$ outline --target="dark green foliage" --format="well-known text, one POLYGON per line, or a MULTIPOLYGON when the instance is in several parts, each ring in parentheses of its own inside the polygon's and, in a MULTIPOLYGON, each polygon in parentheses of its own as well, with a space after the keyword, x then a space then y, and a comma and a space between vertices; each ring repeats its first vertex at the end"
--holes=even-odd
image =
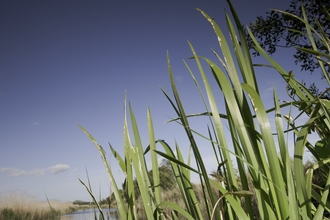
MULTIPOLYGON (((170 161, 166 160, 163 160, 159 167, 160 181, 160 186, 164 191, 173 189, 176 185, 176 181, 172 170, 170 161)), ((138 198, 140 195, 140 193, 137 181, 135 179, 134 184, 135 197, 138 198)), ((154 189, 152 188, 156 187, 154 184, 152 176, 152 171, 151 169, 148 173, 148 176, 150 180, 151 186, 153 186, 150 190, 154 191, 154 189)), ((126 180, 123 184, 123 195, 126 200, 128 200, 129 199, 127 195, 126 180)))
MULTIPOLYGON (((176 181, 172 170, 170 161, 168 160, 163 160, 160 166, 159 165, 160 181, 160 185, 163 190, 169 190, 173 189, 176 185, 176 181)), ((151 185, 155 187, 153 182, 152 175, 152 171, 149 171, 148 174, 151 184, 151 185)))
MULTIPOLYGON (((322 194, 323 189, 330 186, 327 186, 326 184, 329 173, 330 167, 329 169, 329 164, 326 164, 314 170, 313 173, 312 178, 312 182, 313 186, 312 187, 317 193, 322 194)), ((306 162, 304 166, 306 172, 308 169, 312 169, 315 163, 317 163, 317 160, 312 161, 314 162, 308 161, 306 162)), ((316 207, 319 205, 319 201, 315 200, 317 199, 312 198, 312 202, 316 207)), ((325 217, 330 217, 330 213, 327 211, 325 211, 323 215, 325 217)), ((327 200, 329 203, 330 199, 330 195, 328 195, 327 200)))
POLYGON ((110 204, 112 203, 110 202, 115 200, 114 195, 112 192, 111 196, 108 197, 104 199, 99 202, 100 205, 106 205, 110 204))
MULTIPOLYGON (((278 47, 285 47, 290 48, 294 46, 300 46, 308 48, 311 48, 310 42, 308 41, 307 36, 301 33, 306 33, 306 28, 304 23, 290 16, 275 11, 271 11, 266 13, 267 14, 266 18, 259 15, 254 23, 250 23, 249 27, 254 35, 259 41, 260 45, 270 54, 275 53, 278 47), (287 29, 297 30, 294 32, 287 29)), ((315 30, 320 31, 321 26, 329 38, 330 35, 330 23, 326 18, 324 11, 325 10, 329 11, 330 7, 330 1, 326 0, 301 0, 305 8, 309 23, 315 30), (319 20, 320 27, 316 24, 315 19, 319 20)), ((302 62, 301 66, 303 70, 308 70, 313 71, 320 66, 313 55, 299 51, 298 50, 294 56, 296 59, 296 64, 302 62)), ((302 18, 302 11, 300 5, 300 1, 296 0, 291 0, 289 7, 286 11, 302 18)), ((323 44, 318 44, 318 49, 323 52, 328 53, 327 49, 325 48, 323 44)), ((248 41, 252 49, 252 40, 248 41)), ((255 50, 254 55, 260 55, 255 50)))
POLYGON ((88 202, 79 200, 76 200, 72 203, 75 205, 90 205, 91 203, 92 202, 88 202))
MULTIPOLYGON (((278 48, 285 48, 300 47, 309 49, 313 49, 306 33, 306 27, 304 23, 288 15, 274 11, 266 12, 266 17, 258 16, 254 22, 249 24, 249 27, 261 46, 270 54, 275 53, 278 48)), ((296 0, 291 0, 289 7, 286 11, 299 17, 303 17, 301 7, 301 3, 303 3, 309 23, 319 34, 323 30, 325 34, 329 39, 330 35, 330 22, 326 16, 326 12, 330 11, 330 0, 304 0, 300 1, 296 0)), ((300 64, 302 70, 313 72, 320 67, 316 57, 311 54, 304 52, 300 50, 296 50, 295 54, 293 55, 295 59, 295 64, 300 64)), ((316 95, 321 95, 325 98, 329 99, 330 95, 327 91, 324 95, 313 83, 310 86, 310 90, 316 95)), ((315 37, 317 47, 319 51, 328 54, 329 52, 327 48, 315 37)), ((254 47, 251 39, 246 33, 248 42, 249 48, 253 50, 253 55, 258 56, 260 55, 258 51, 253 49, 254 47)), ((330 74, 330 66, 325 64, 325 68, 328 75, 330 74)))
MULTIPOLYGON (((321 187, 323 188, 325 186, 328 175, 329 169, 330 168, 326 165, 323 166, 313 171, 312 182, 313 183, 315 187, 321 187)), ((307 161, 305 165, 305 170, 312 168, 316 161, 312 162, 311 161, 307 161)))
POLYGON ((317 142, 316 141, 315 148, 315 149, 317 153, 318 154, 320 159, 326 159, 330 157, 330 137, 326 137, 321 140, 317 142))

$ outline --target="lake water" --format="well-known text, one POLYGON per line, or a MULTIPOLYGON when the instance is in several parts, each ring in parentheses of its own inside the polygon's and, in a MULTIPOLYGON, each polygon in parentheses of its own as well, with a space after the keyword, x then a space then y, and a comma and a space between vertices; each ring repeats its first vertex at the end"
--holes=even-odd
MULTIPOLYGON (((62 215, 60 220, 95 220, 94 213, 95 210, 97 214, 97 219, 99 219, 99 213, 97 209, 86 209, 84 210, 79 210, 73 213, 62 215)), ((102 209, 103 215, 104 213, 105 220, 119 220, 119 218, 116 212, 116 209, 110 209, 110 214, 108 209, 102 209), (109 218, 107 217, 110 216, 109 218)))

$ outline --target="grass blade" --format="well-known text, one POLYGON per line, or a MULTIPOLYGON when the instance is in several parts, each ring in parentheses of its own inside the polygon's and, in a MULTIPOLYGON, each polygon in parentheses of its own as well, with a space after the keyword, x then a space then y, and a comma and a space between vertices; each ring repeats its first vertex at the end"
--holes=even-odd
POLYGON ((127 217, 126 210, 122 197, 121 193, 120 193, 118 188, 111 170, 109 165, 106 159, 103 148, 98 144, 91 134, 88 133, 82 126, 78 125, 79 127, 88 137, 94 144, 98 150, 101 156, 103 162, 110 178, 110 182, 111 186, 114 191, 114 193, 117 203, 119 214, 121 218, 126 219, 127 217))

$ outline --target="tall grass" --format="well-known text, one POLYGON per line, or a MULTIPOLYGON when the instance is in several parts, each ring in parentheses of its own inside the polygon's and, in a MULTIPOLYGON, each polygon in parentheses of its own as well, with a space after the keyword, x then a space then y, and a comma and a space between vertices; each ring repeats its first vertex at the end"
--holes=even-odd
MULTIPOLYGON (((146 219, 256 219, 321 219, 325 211, 329 211, 330 205, 327 200, 330 183, 329 174, 325 186, 319 186, 317 191, 311 181, 313 170, 323 168, 329 173, 328 165, 330 153, 325 156, 324 152, 329 152, 330 104, 328 100, 313 96, 303 84, 296 80, 291 72, 287 72, 265 52, 248 30, 257 50, 269 61, 267 65, 276 69, 290 90, 292 101, 281 105, 278 99, 276 90, 273 91, 273 109, 266 109, 260 93, 252 59, 250 55, 242 26, 230 1, 229 2, 232 18, 226 12, 227 27, 230 38, 228 42, 223 31, 211 17, 202 10, 197 9, 211 25, 219 42, 220 54, 213 49, 217 62, 198 55, 191 43, 188 43, 202 79, 202 85, 197 81, 195 75, 187 63, 185 63, 204 101, 205 111, 198 114, 187 114, 178 92, 172 72, 169 55, 167 59, 172 91, 172 96, 162 89, 165 96, 177 114, 174 120, 181 124, 190 142, 193 156, 185 162, 178 143, 173 147, 163 140, 155 140, 151 111, 147 110, 149 145, 146 149, 143 148, 132 108, 125 100, 124 133, 124 154, 122 158, 111 145, 110 148, 126 178, 128 200, 124 201, 121 192, 105 157, 103 149, 97 142, 84 128, 80 127, 94 143, 101 155, 110 178, 111 185, 118 207, 118 211, 121 219, 138 219, 137 200, 133 181, 137 180, 146 219), (158 154, 171 161, 172 167, 183 204, 178 203, 162 198, 162 190, 159 185, 158 154), (206 169, 200 149, 195 139, 196 136, 201 136, 209 140, 210 148, 214 153, 214 160, 218 165, 218 173, 222 180, 218 181, 210 177, 206 169), (209 117, 210 125, 206 136, 196 132, 189 122, 189 117, 205 117, 209 117), (303 162, 307 148, 316 159, 315 165, 305 173, 303 162), (286 132, 295 132, 293 169, 289 152, 289 147, 286 132), (190 177, 192 172, 199 176, 203 196, 197 195, 190 177), (291 106, 301 112, 296 117, 292 115, 282 115, 281 108, 291 106), (308 140, 310 133, 318 133, 320 140, 314 147, 308 140), (294 123, 303 114, 310 116, 304 124, 300 125, 294 123), (151 185, 147 172, 152 169, 154 185, 151 185), (196 168, 190 166, 190 159, 195 159, 196 168), (226 112, 220 112, 217 106, 225 106, 226 112), (225 102, 220 102, 214 97, 221 95, 225 102), (230 135, 225 134, 225 124, 229 127, 230 135), (152 163, 151 167, 146 166, 150 156, 152 163), (211 87, 211 81, 216 81, 217 87, 211 87), (133 136, 129 135, 129 126, 132 130, 133 136), (270 122, 275 119, 274 129, 270 122), (233 164, 237 164, 237 174, 233 164), (230 160, 233 155, 236 161, 230 160), (208 68, 204 69, 203 62, 208 68), (219 193, 214 193, 215 188, 219 193)), ((317 33, 308 23, 305 14, 300 20, 306 25, 307 33, 303 33, 314 45, 316 40, 330 50, 329 40, 323 32, 317 33)), ((315 46, 313 49, 296 48, 315 55, 319 59, 321 68, 324 72, 323 63, 329 64, 330 55, 318 52, 315 46)), ((330 15, 326 15, 330 23, 330 15)))
POLYGON ((18 191, 14 191, 7 194, 1 195, 0 200, 0 219, 7 220, 22 220, 20 219, 29 220, 45 220, 50 219, 48 220, 60 219, 61 214, 67 213, 77 208, 71 203, 64 203, 59 201, 53 200, 42 202, 24 192, 18 191))

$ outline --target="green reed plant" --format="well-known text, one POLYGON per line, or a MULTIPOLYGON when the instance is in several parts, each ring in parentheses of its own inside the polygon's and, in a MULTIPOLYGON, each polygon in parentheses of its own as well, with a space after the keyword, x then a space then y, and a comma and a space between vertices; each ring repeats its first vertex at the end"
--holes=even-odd
MULTIPOLYGON (((97 217, 97 213, 95 209, 94 210, 94 219, 96 220, 100 219, 98 220, 105 220, 105 218, 100 205, 97 201, 94 195, 93 196, 92 188, 90 182, 89 176, 87 170, 86 168, 86 173, 88 181, 88 187, 82 180, 78 179, 80 182, 85 188, 91 197, 99 212, 99 218, 97 217)), ((100 201, 101 199, 101 194, 100 196, 100 201)))
MULTIPOLYGON (((287 72, 265 52, 248 30, 258 52, 270 62, 266 65, 277 70, 287 84, 292 98, 291 102, 280 104, 275 88, 273 92, 273 109, 266 109, 260 95, 257 79, 241 23, 230 1, 228 1, 233 19, 225 13, 230 41, 227 40, 222 30, 212 18, 202 10, 197 9, 211 25, 219 43, 221 53, 212 50, 220 65, 210 59, 198 55, 192 44, 188 43, 203 83, 200 85, 189 65, 185 63, 201 95, 206 111, 195 114, 187 114, 181 100, 172 72, 169 56, 167 58, 173 98, 166 91, 161 89, 178 116, 172 120, 181 124, 190 142, 192 155, 185 161, 177 142, 173 148, 166 141, 155 138, 151 112, 147 110, 149 146, 144 149, 132 108, 125 100, 124 133, 124 157, 120 156, 110 144, 110 148, 126 178, 125 181, 127 200, 125 201, 104 154, 103 149, 85 129, 80 127, 94 143, 100 153, 110 178, 110 182, 117 203, 120 219, 138 219, 137 201, 134 184, 137 180, 146 219, 176 219, 180 218, 191 219, 313 219, 322 219, 325 210, 330 211, 330 205, 327 200, 330 183, 329 174, 325 186, 319 186, 317 192, 311 180, 313 170, 323 168, 329 173, 330 152, 326 156, 323 152, 329 152, 330 147, 329 132, 330 101, 313 96, 304 85, 295 79, 292 72, 287 72), (163 201, 159 177, 159 162, 156 155, 160 155, 170 161, 176 179, 178 190, 184 203, 183 207, 171 201, 163 201), (203 161, 200 149, 196 141, 197 136, 207 139, 214 154, 215 161, 218 165, 217 171, 220 177, 218 181, 210 177, 203 161), (207 116, 210 124, 206 135, 196 132, 189 124, 189 117, 204 117, 207 116), (306 148, 316 157, 315 165, 305 173, 303 162, 306 148), (296 133, 294 148, 294 165, 292 169, 286 132, 296 133), (202 198, 197 195, 190 177, 192 172, 198 175, 202 189, 202 198), (280 109, 289 105, 301 112, 294 119, 292 114, 283 116, 280 109), (321 140, 314 146, 308 142, 309 134, 315 130, 321 140), (299 125, 293 122, 303 114, 307 114, 309 118, 305 124, 299 125), (275 136, 269 122, 275 118, 275 136), (190 159, 195 159, 197 169, 190 166, 190 159), (225 99, 222 103, 214 96, 219 94, 225 99), (218 106, 225 106, 225 113, 220 113, 218 106), (212 89, 210 81, 215 81, 218 85, 212 89), (151 168, 153 181, 149 179, 148 172, 151 168), (229 136, 224 133, 227 125, 230 131, 229 136), (151 167, 146 166, 150 156, 151 167), (202 62, 208 66, 207 72, 203 66, 202 62), (132 130, 133 138, 129 133, 129 126, 132 130), (233 167, 237 163, 237 173, 233 167), (230 160, 233 154, 236 161, 230 160), (317 201, 316 205, 312 202, 312 198, 317 201), (285 118, 287 123, 282 123, 285 118), (128 124, 128 114, 130 119, 128 124)), ((329 40, 323 32, 318 33, 308 24, 305 13, 303 18, 293 17, 300 20, 307 26, 307 35, 312 44, 317 40, 330 49, 329 40)), ((319 59, 321 68, 327 76, 323 64, 329 65, 329 55, 318 52, 315 46, 313 49, 296 48, 315 55, 319 59)), ((330 21, 328 12, 327 17, 330 21)))

